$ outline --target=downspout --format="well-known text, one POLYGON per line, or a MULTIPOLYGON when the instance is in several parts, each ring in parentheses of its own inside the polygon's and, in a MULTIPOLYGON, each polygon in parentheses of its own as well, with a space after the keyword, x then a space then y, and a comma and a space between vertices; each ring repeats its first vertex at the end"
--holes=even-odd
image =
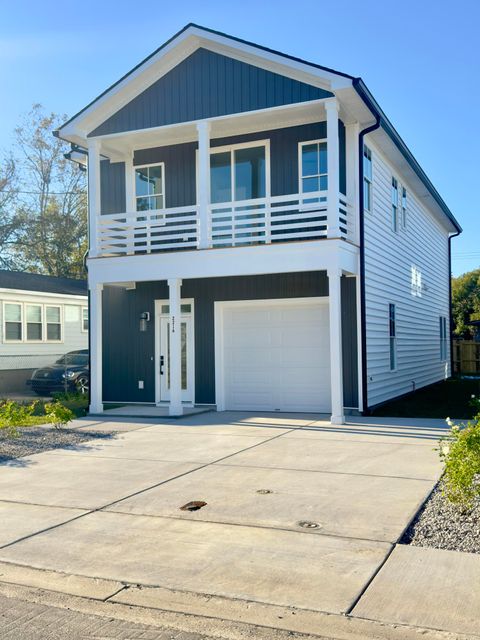
POLYGON ((453 352, 453 323, 452 300, 452 279, 451 256, 451 240, 459 235, 462 232, 458 231, 448 236, 448 258, 449 280, 449 326, 450 348, 450 377, 452 377, 454 368, 453 365, 454 361, 453 352))
POLYGON ((368 414, 368 392, 367 369, 367 353, 366 320, 365 283, 365 257, 364 234, 364 190, 363 157, 364 139, 366 135, 380 128, 381 124, 381 119, 379 114, 363 91, 362 92, 360 86, 361 79, 356 77, 353 81, 354 87, 375 116, 375 123, 359 132, 359 231, 360 253, 360 292, 361 344, 362 378, 360 382, 362 389, 362 402, 363 406, 360 408, 363 415, 368 414))

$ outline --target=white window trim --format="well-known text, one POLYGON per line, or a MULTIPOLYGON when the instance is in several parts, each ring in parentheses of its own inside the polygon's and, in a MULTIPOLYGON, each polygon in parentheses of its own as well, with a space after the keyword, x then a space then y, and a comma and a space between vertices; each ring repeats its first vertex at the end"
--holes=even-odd
POLYGON ((88 328, 89 312, 89 308, 85 306, 83 306, 82 308, 81 306, 80 323, 80 328, 82 333, 88 333, 88 328), (84 319, 83 314, 85 310, 87 313, 87 327, 85 330, 84 325, 84 319))
POLYGON ((166 207, 166 194, 165 187, 166 183, 165 176, 165 162, 156 162, 144 164, 136 164, 132 165, 133 171, 132 179, 133 179, 134 206, 134 210, 136 214, 146 214, 152 211, 163 211, 166 207), (139 169, 152 167, 156 167, 161 165, 162 169, 162 193, 157 195, 161 195, 163 198, 163 205, 162 209, 149 209, 141 211, 137 210, 137 199, 142 198, 155 197, 155 195, 151 196, 137 196, 136 189, 136 170, 139 169))
POLYGON ((399 210, 399 182, 397 178, 393 174, 390 185, 391 193, 391 199, 390 197, 391 203, 390 207, 391 215, 391 228, 394 233, 398 233, 399 227, 399 222, 398 218, 399 210), (393 201, 393 183, 394 179, 396 184, 396 205, 393 201), (394 213, 394 206, 395 208, 395 216, 394 213))
POLYGON ((45 343, 64 343, 64 331, 63 312, 63 308, 61 305, 49 304, 45 304, 44 312, 45 314, 45 343), (56 324, 54 325, 60 324, 60 333, 61 337, 60 340, 48 340, 48 324, 56 324), (48 308, 58 308, 60 312, 60 319, 59 323, 47 322, 47 315, 46 313, 48 308))
MULTIPOLYGON (((320 144, 324 143, 327 144, 327 150, 328 148, 328 138, 323 138, 321 139, 317 139, 299 142, 298 145, 298 193, 302 195, 307 194, 312 192, 303 192, 303 179, 304 177, 302 173, 302 150, 303 146, 314 144, 320 144)), ((317 174, 317 176, 304 176, 307 177, 316 177, 326 175, 328 180, 328 165, 326 174, 317 174)), ((325 189, 325 194, 327 191, 325 189)))
MULTIPOLYGON (((210 147, 209 152, 209 156, 213 155, 211 154, 230 152, 231 156, 231 165, 233 169, 232 157, 235 150, 246 148, 265 147, 265 196, 260 198, 253 198, 248 200, 261 200, 265 198, 270 198, 271 194, 270 156, 270 139, 262 139, 253 141, 228 145, 224 145, 216 147, 210 147)), ((242 200, 234 200, 235 193, 234 172, 232 169, 231 174, 231 187, 232 199, 224 202, 242 202, 242 200)), ((199 173, 198 150, 197 148, 196 153, 196 200, 198 204, 198 190, 199 184, 198 175, 199 173)), ((211 179, 210 171, 211 170, 209 165, 209 178, 211 179)), ((213 203, 217 206, 223 203, 213 203)), ((211 194, 210 192, 210 205, 211 203, 211 194)))
POLYGON ((6 344, 19 344, 24 342, 25 335, 24 318, 24 307, 23 303, 13 300, 3 301, 2 314, 3 312, 3 331, 2 342, 6 344), (20 322, 21 326, 22 338, 19 340, 6 340, 6 325, 7 323, 6 318, 5 307, 10 304, 20 306, 21 313, 21 317, 20 322))
POLYGON ((35 343, 44 343, 45 331, 46 326, 45 323, 45 319, 44 312, 45 314, 44 306, 40 303, 35 303, 25 302, 24 305, 24 341, 30 344, 35 343), (28 324, 39 324, 37 323, 29 323, 27 319, 27 307, 32 306, 40 307, 41 311, 41 319, 40 323, 42 328, 42 339, 38 340, 28 340, 28 324))
POLYGON ((370 208, 365 208, 365 194, 363 194, 363 209, 369 213, 373 213, 373 155, 372 151, 370 147, 364 144, 362 155, 362 171, 363 175, 364 183, 367 182, 369 184, 370 202, 370 208), (364 167, 365 149, 367 149, 370 154, 370 160, 372 177, 370 178, 365 175, 364 167))
POLYGON ((405 185, 403 183, 401 186, 401 223, 402 229, 407 229, 408 200, 408 191, 405 185), (403 197, 405 192, 405 198, 403 197))
POLYGON ((448 358, 448 348, 447 325, 447 316, 439 316, 440 342, 440 362, 447 362, 448 358))
POLYGON ((27 302, 16 300, 3 300, 2 309, 2 327, 3 331, 2 338, 2 343, 7 344, 63 344, 65 341, 64 330, 65 332, 64 311, 64 305, 53 303, 45 303, 27 302), (22 340, 6 340, 6 325, 5 306, 9 304, 19 305, 21 309, 22 340), (28 340, 27 335, 26 306, 42 306, 42 340, 28 340), (47 330, 46 311, 47 307, 60 308, 60 320, 61 340, 47 340, 47 330))

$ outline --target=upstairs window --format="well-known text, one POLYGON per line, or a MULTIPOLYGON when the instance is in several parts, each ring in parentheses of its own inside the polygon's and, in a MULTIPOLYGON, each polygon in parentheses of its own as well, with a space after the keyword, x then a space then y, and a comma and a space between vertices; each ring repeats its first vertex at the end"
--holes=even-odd
POLYGON ((323 141, 311 141, 300 144, 300 188, 302 193, 308 193, 322 191, 326 191, 328 187, 327 152, 327 142, 323 141))
POLYGON ((392 217, 392 228, 395 233, 398 229, 398 183, 396 178, 392 177, 391 195, 392 217))
POLYGON ((368 147, 364 145, 363 158, 363 170, 364 180, 363 205, 365 211, 372 212, 372 179, 373 175, 372 168, 372 156, 371 151, 368 147))
POLYGON ((447 348, 448 344, 447 335, 447 319, 443 316, 439 316, 439 326, 440 332, 439 330, 440 340, 440 361, 447 361, 447 348))
POLYGON ((390 362, 389 363, 391 371, 395 370, 397 365, 396 342, 396 311, 395 304, 390 303, 389 306, 389 358, 390 362))
POLYGON ((23 320, 22 305, 15 303, 4 303, 4 341, 10 341, 15 342, 22 341, 23 337, 23 320))
POLYGON ((42 341, 43 337, 42 309, 42 305, 32 305, 28 304, 25 306, 26 314, 26 341, 42 341))
POLYGON ((135 183, 136 211, 142 211, 155 210, 164 208, 164 163, 159 164, 135 167, 135 183))
POLYGON ((407 226, 407 191, 405 187, 403 187, 402 190, 402 227, 405 229, 407 226))
POLYGON ((260 146, 238 145, 224 150, 211 152, 210 159, 211 203, 218 203, 256 199, 266 197, 266 144, 260 146))

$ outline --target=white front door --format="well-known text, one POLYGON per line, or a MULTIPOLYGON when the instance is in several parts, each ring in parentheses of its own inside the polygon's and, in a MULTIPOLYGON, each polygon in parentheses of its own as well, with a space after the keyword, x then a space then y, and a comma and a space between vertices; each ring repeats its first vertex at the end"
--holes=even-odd
MULTIPOLYGON (((160 313, 156 316, 156 342, 157 346, 156 353, 156 366, 157 388, 156 399, 157 403, 170 401, 170 318, 168 313, 160 313)), ((193 326, 193 318, 191 313, 182 313, 180 325, 181 337, 181 376, 182 402, 193 403, 194 399, 194 349, 193 326)), ((169 306, 164 303, 159 309, 166 310, 169 306)), ((191 309, 191 305, 186 305, 182 303, 182 307, 191 309)))

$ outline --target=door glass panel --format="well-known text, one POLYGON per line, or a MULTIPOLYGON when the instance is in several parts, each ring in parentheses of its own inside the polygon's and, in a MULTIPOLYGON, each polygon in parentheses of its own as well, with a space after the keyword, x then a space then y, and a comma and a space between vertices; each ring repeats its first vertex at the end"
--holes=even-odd
POLYGON ((265 197, 265 146, 258 147, 239 149, 234 152, 235 164, 235 200, 241 200, 259 198, 265 197))
MULTIPOLYGON (((183 391, 187 389, 187 322, 181 322, 181 387, 183 391)), ((167 342, 167 388, 170 389, 170 323, 166 322, 167 342)))
MULTIPOLYGON (((191 313, 191 304, 184 303, 186 304, 181 304, 181 313, 186 314, 191 313)), ((161 313, 164 314, 169 314, 169 306, 168 304, 166 305, 162 305, 161 308, 161 313)))
POLYGON ((231 185, 231 155, 229 151, 224 153, 217 153, 211 154, 210 158, 211 172, 210 170, 211 188, 211 202, 213 203, 230 202, 232 198, 231 185))

